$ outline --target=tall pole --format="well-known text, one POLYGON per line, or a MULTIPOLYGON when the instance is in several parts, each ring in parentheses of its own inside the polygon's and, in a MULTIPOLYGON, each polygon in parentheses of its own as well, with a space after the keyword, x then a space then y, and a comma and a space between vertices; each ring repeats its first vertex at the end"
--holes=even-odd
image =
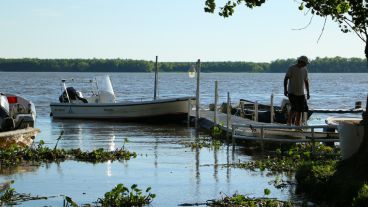
POLYGON ((154 89, 154 99, 155 101, 157 97, 157 93, 158 77, 158 56, 156 56, 155 69, 155 74, 154 89))
POLYGON ((230 92, 228 92, 227 95, 227 123, 226 121, 227 126, 226 139, 227 142, 229 142, 229 136, 231 121, 231 107, 230 92))
POLYGON ((199 127, 198 122, 199 118, 199 114, 200 98, 200 60, 199 58, 196 64, 197 79, 196 92, 196 119, 195 126, 197 130, 199 127))
POLYGON ((274 117, 274 95, 272 92, 271 96, 271 100, 270 103, 271 101, 270 108, 270 123, 273 123, 274 119, 273 121, 274 117))
POLYGON ((218 96, 218 82, 216 79, 215 84, 215 93, 214 108, 214 124, 217 125, 217 112, 218 96))

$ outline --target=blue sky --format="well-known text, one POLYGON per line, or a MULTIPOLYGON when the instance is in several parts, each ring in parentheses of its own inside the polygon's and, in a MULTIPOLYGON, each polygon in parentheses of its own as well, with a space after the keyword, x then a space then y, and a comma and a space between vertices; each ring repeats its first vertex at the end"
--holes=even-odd
POLYGON ((225 19, 217 15, 203 12, 204 0, 136 0, 132 1, 124 0, 0 0, 0 57, 11 58, 122 58, 152 60, 158 55, 160 61, 195 61, 199 58, 203 61, 243 61, 266 62, 278 59, 295 58, 303 54, 313 59, 317 57, 332 57, 336 56, 364 58, 364 43, 354 33, 344 34, 339 30, 337 23, 328 20, 323 35, 318 43, 316 43, 323 27, 323 19, 315 15, 310 26, 302 30, 293 30, 303 27, 308 24, 311 16, 297 10, 298 4, 293 1, 268 0, 264 6, 253 10, 243 7, 237 8, 235 16, 225 19))

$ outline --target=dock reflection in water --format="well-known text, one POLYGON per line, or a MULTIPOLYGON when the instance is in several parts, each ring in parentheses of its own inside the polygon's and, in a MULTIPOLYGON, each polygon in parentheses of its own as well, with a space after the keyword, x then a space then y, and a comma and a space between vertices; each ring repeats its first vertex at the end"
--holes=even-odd
MULTIPOLYGON (((54 147, 61 131, 65 131, 58 145, 58 148, 79 148, 90 151, 99 148, 111 150, 123 147, 138 154, 137 158, 126 161, 94 164, 72 161, 67 161, 57 164, 43 165, 34 171, 29 173, 2 175, 2 179, 11 179, 15 180, 14 188, 19 192, 45 196, 66 195, 71 196, 78 204, 90 203, 103 196, 105 192, 110 191, 116 184, 121 183, 127 186, 137 183, 139 188, 144 189, 151 186, 152 192, 158 195, 154 200, 153 206, 176 206, 182 203, 201 203, 209 199, 220 198, 221 192, 230 195, 236 192, 253 196, 263 196, 263 189, 268 188, 272 191, 271 196, 286 200, 290 199, 290 192, 277 189, 268 183, 276 178, 258 172, 224 167, 221 165, 252 159, 236 150, 235 153, 231 147, 224 146, 218 149, 206 148, 192 148, 188 146, 197 139, 208 139, 207 135, 203 133, 196 134, 195 129, 180 125, 149 125, 137 123, 127 123, 78 120, 53 120, 40 118, 40 125, 45 125, 44 130, 40 135, 39 139, 45 138, 45 142, 50 147, 54 147), (51 125, 47 131, 47 124, 51 125)), ((62 196, 46 200, 25 202, 23 206, 38 206, 45 205, 58 206, 62 205, 62 196)))

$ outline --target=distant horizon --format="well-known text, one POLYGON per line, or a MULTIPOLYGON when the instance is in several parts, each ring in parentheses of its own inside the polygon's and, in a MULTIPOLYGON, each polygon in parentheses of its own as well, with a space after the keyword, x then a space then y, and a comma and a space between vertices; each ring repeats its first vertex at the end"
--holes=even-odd
MULTIPOLYGON (((155 57, 157 56, 155 56, 151 59, 135 59, 119 57, 115 58, 98 58, 94 57, 90 58, 75 58, 77 57, 71 58, 49 58, 29 57, 16 58, 6 57, 0 57, 0 59, 31 59, 50 60, 57 60, 61 59, 72 60, 78 60, 76 59, 83 60, 91 60, 95 59, 112 60, 116 59, 125 60, 147 61, 155 62, 155 57)), ((279 60, 297 59, 297 57, 292 57, 288 58, 280 58, 269 61, 261 61, 241 60, 208 60, 204 61, 199 58, 202 62, 244 62, 265 63, 270 63, 274 61, 279 60)), ((336 56, 332 57, 322 57, 308 58, 312 61, 318 58, 322 59, 325 58, 334 58, 355 59, 355 58, 364 60, 367 58, 355 57, 347 57, 336 56)), ((178 63, 182 62, 185 63, 195 62, 199 59, 197 59, 190 61, 160 61, 160 56, 158 56, 158 62, 166 62, 171 63, 169 62, 178 63)))

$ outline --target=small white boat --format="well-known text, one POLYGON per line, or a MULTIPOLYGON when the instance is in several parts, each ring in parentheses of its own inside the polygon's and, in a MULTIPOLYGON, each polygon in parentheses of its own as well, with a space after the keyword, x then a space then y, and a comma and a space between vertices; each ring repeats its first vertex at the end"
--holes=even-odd
POLYGON ((34 127, 36 116, 36 112, 35 105, 31 101, 19 96, 12 94, 6 94, 0 93, 0 132, 13 130, 22 129, 29 127, 34 127))
POLYGON ((0 93, 0 148, 6 148, 14 144, 23 147, 29 146, 32 144, 35 137, 39 131, 39 129, 34 128, 33 129, 36 117, 36 112, 34 104, 30 101, 22 97, 12 94, 4 94, 0 93))
POLYGON ((196 99, 192 97, 186 97, 163 99, 158 99, 149 101, 131 102, 133 101, 117 102, 111 82, 110 77, 106 75, 104 76, 97 76, 92 82, 92 96, 88 97, 83 97, 83 94, 72 87, 67 87, 64 79, 62 80, 63 86, 63 92, 59 99, 60 103, 51 103, 50 105, 53 118, 87 119, 106 119, 113 120, 136 121, 146 121, 153 119, 160 121, 173 120, 182 120, 186 118, 191 106, 189 105, 191 101, 196 99))

